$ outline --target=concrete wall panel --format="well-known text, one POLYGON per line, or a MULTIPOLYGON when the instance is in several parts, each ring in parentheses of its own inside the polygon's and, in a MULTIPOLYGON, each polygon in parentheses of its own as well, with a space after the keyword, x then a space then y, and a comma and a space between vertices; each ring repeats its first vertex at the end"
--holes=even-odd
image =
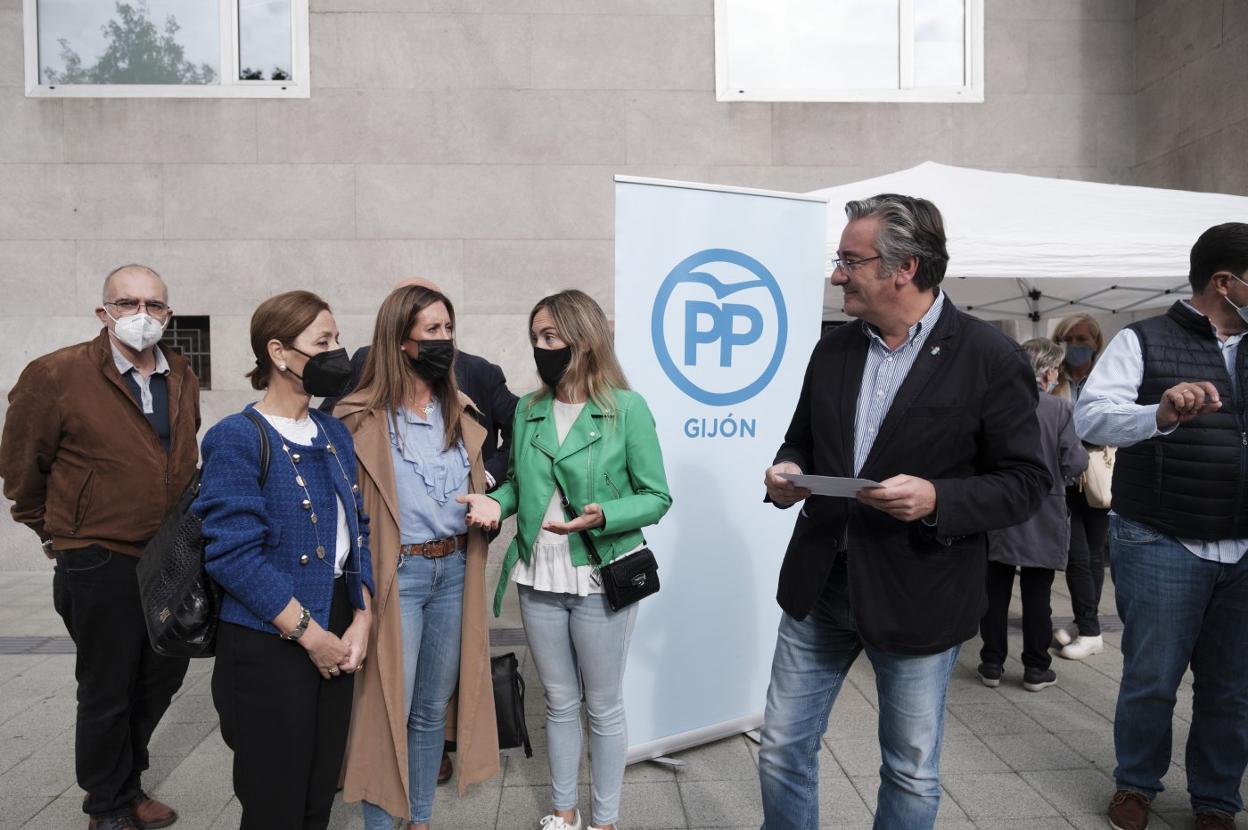
POLYGON ((380 238, 608 238, 611 234, 611 192, 613 167, 543 167, 500 165, 462 166, 397 166, 363 165, 358 168, 360 236, 380 238))
POLYGON ((896 104, 846 104, 831 106, 812 103, 773 104, 773 163, 781 165, 850 166, 872 166, 883 164, 900 169, 928 160, 949 162, 954 154, 954 123, 966 115, 960 111, 956 120, 953 105, 939 104, 910 105, 896 104))
POLYGON ((24 86, 24 63, 23 16, 19 6, 16 10, 0 11, 0 86, 24 86))
POLYGON ((1137 22, 1135 36, 1139 59, 1136 68, 1137 89, 1144 89, 1218 47, 1222 42, 1223 0, 1167 0, 1155 4, 1137 22))
POLYGON ((157 238, 162 235, 160 204, 161 169, 154 165, 41 165, 7 164, 0 179, 0 239, 130 239, 157 238))
POLYGON ((714 89, 713 26, 710 16, 664 16, 574 15, 539 15, 532 18, 532 85, 537 88, 582 89, 586 88, 643 90, 690 89, 714 89))
POLYGON ((178 162, 254 163, 256 159, 256 103, 249 101, 167 100, 155 99, 86 99, 63 100, 65 129, 65 160, 71 162, 123 163, 178 162))
POLYGON ((166 236, 176 238, 273 239, 290 238, 348 238, 354 235, 354 169, 347 165, 168 165, 164 167, 164 216, 166 236))
POLYGON ((330 86, 431 89, 520 88, 529 86, 529 18, 523 15, 370 13, 362 14, 318 15, 313 18, 317 28, 329 20, 328 30, 317 33, 313 71, 314 83, 321 87, 330 86))
POLYGON ((1132 29, 1116 21, 1092 21, 1063 20, 1059 21, 1032 21, 1027 26, 1027 92, 1064 94, 1093 92, 1110 93, 1131 93, 1135 91, 1134 52, 1135 35, 1132 29))
POLYGON ((584 164, 622 164, 628 160, 624 100, 620 93, 604 91, 562 90, 474 90, 440 94, 439 107, 453 123, 456 142, 461 149, 463 161, 474 163, 551 165, 584 164))
POLYGON ((464 250, 464 280, 472 288, 465 296, 460 307, 464 314, 528 314, 537 299, 567 288, 579 288, 592 296, 606 308, 613 302, 614 246, 610 240, 579 241, 559 240, 526 241, 522 240, 479 240, 466 242, 464 250))
POLYGON ((58 315, 21 315, 8 318, 4 326, 0 328, 0 353, 6 354, 6 360, 0 362, 0 388, 5 389, 5 396, 30 361, 63 347, 95 338, 102 326, 89 309, 82 314, 71 308, 62 308, 58 315))
POLYGON ((766 165, 772 162, 772 106, 766 103, 718 103, 710 91, 630 92, 626 101, 628 161, 632 163, 680 164, 690 159, 702 159, 706 164, 729 165, 766 165))
POLYGON ((63 160, 63 111, 60 101, 27 99, 21 89, 16 87, 0 87, 0 111, 6 115, 0 119, 0 159, 11 162, 59 162, 63 160))
POLYGON ((1021 94, 991 96, 983 105, 962 110, 954 126, 954 163, 970 166, 998 165, 1011 166, 1096 166, 1096 122, 1101 96, 1093 95, 1021 94), (1038 141, 1037 136, 1045 136, 1046 140, 1038 141))
POLYGON ((989 14, 985 21, 985 87, 986 95, 1023 92, 1027 90, 1029 67, 1029 40, 1028 33, 1031 21, 1011 19, 989 14))
POLYGON ((80 309, 74 305, 73 291, 64 292, 49 290, 49 286, 65 285, 74 272, 75 242, 55 240, 51 241, 0 241, 0 294, 7 309, 25 316, 42 317, 76 313, 80 309))
POLYGON ((990 0, 986 4, 989 15, 1007 19, 1034 20, 1105 20, 1128 21, 1135 19, 1135 0, 990 0))

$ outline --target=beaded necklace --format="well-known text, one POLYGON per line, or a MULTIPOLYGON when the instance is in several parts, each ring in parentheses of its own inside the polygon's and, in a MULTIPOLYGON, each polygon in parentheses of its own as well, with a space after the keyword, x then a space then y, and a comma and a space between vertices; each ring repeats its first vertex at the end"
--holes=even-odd
MULTIPOLYGON (((302 460, 299 452, 292 452, 284 436, 281 446, 295 475, 295 482, 303 491, 305 496, 301 503, 301 507, 308 512, 310 522, 313 527, 317 544, 315 552, 318 559, 324 561, 327 555, 326 547, 322 544, 319 529, 319 521, 305 481, 296 465, 302 460)), ((342 476, 353 494, 358 494, 359 486, 351 481, 337 454, 336 449, 327 436, 326 450, 335 460, 342 476)), ((352 505, 355 516, 354 526, 356 530, 356 551, 362 551, 363 537, 359 532, 359 513, 356 499, 352 498, 352 505)), ((306 554, 300 557, 301 564, 306 564, 307 558, 306 554)))

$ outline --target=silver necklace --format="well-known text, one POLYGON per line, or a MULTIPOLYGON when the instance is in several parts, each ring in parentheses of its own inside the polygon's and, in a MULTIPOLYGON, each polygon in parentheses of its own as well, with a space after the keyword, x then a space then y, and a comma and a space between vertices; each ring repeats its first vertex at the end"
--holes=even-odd
MULTIPOLYGON (((306 483, 297 466, 301 459, 300 453, 292 452, 283 436, 281 448, 287 457, 295 476, 295 482, 304 491, 304 498, 301 503, 301 507, 308 512, 310 522, 313 527, 317 544, 315 552, 318 560, 325 560, 327 552, 319 533, 319 521, 306 483)), ((336 452, 334 445, 327 440, 326 450, 335 460, 342 476, 354 495, 359 492, 358 484, 352 483, 336 452)), ((363 537, 359 532, 359 514, 356 499, 352 498, 352 504, 355 515, 356 543, 356 551, 362 551, 363 537)))

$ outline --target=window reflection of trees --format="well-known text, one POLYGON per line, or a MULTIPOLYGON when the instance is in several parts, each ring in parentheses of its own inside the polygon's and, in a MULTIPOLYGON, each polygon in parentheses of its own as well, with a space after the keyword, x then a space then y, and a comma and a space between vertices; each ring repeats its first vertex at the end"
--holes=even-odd
POLYGON ((217 81, 216 69, 205 62, 197 65, 185 59, 183 46, 177 42, 176 36, 181 28, 172 14, 165 19, 163 31, 153 22, 147 4, 141 0, 137 3, 115 2, 116 17, 100 28, 108 45, 92 66, 84 66, 82 59, 66 38, 58 38, 63 69, 59 72, 49 65, 43 70, 47 84, 211 84, 217 81))

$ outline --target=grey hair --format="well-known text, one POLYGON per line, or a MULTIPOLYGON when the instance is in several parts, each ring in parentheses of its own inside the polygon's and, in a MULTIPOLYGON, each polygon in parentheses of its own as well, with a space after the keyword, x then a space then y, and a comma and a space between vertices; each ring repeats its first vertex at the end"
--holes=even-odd
POLYGON ((1064 360, 1066 350, 1064 345, 1047 338, 1041 337, 1028 340, 1021 344, 1022 349, 1026 352, 1030 359, 1034 374, 1039 378, 1044 372, 1054 369, 1060 369, 1064 360))
POLYGON ((165 289, 166 296, 168 292, 167 285, 161 275, 151 267, 142 264, 134 263, 129 263, 117 267, 110 271, 103 282, 102 293, 102 299, 108 302, 108 294, 110 286, 114 276, 124 271, 131 270, 138 270, 147 272, 158 280, 165 289))
POLYGON ((847 217, 851 220, 875 217, 881 220, 875 243, 885 272, 892 272, 902 266, 913 256, 918 262, 914 283, 921 290, 932 290, 943 280, 949 258, 941 213, 934 204, 925 199, 895 194, 881 194, 867 199, 850 201, 845 206, 847 217))

